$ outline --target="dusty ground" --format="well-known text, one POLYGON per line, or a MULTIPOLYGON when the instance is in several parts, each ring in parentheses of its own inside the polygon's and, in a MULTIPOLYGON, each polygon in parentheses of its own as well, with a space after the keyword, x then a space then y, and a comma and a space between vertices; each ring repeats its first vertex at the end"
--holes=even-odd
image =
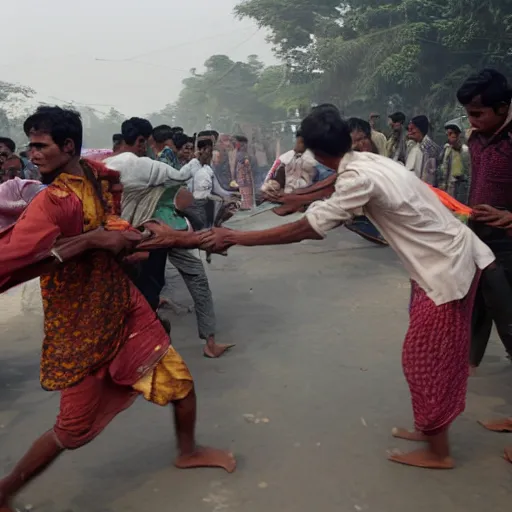
MULTIPOLYGON (((512 437, 488 434, 475 423, 477 418, 512 413, 512 372, 497 343, 492 344, 480 375, 471 380, 467 411, 453 428, 454 453, 459 465, 455 471, 436 473, 393 465, 385 460, 386 449, 407 444, 394 441, 389 434, 393 425, 410 425, 410 402, 400 366, 401 343, 407 324, 408 282, 392 251, 371 245, 345 230, 337 230, 327 241, 285 247, 231 250, 229 258, 216 257, 209 270, 219 322, 219 341, 237 341, 237 348, 221 361, 203 359, 193 314, 173 318, 173 341, 193 370, 200 398, 198 436, 203 443, 230 448, 239 456, 239 471, 231 476, 216 470, 177 471, 171 465, 174 449, 169 411, 140 401, 118 418, 98 440, 81 450, 66 454, 19 498, 20 505, 31 504, 35 512, 144 512, 148 511, 197 512, 359 511, 406 512, 509 510, 512 485, 512 467, 499 458, 503 447, 512 437)), ((0 470, 8 470, 38 434, 51 427, 58 405, 58 396, 41 391, 38 382, 38 360, 41 337, 41 316, 28 312, 21 317, 19 291, 14 291, 0 298, 2 339, 0 385, 0 470)), ((270 213, 253 218, 253 226, 268 224, 270 213)), ((191 303, 180 288, 176 296, 183 303, 191 303)))

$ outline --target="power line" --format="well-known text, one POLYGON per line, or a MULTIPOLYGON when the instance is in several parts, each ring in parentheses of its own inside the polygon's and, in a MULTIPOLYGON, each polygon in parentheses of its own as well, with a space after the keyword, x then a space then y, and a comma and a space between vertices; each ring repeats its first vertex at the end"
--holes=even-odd
POLYGON ((253 27, 245 27, 238 29, 227 32, 218 33, 218 34, 197 39, 161 48, 156 49, 129 57, 121 59, 95 58, 96 61, 113 62, 126 62, 133 61, 139 58, 158 53, 165 51, 172 50, 200 42, 215 39, 225 35, 247 30, 253 27))

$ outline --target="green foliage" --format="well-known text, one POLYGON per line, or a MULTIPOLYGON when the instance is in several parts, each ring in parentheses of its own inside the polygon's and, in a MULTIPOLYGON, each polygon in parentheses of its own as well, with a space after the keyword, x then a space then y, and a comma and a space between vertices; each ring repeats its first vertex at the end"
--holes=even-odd
MULTIPOLYGON (((307 0, 243 0, 236 9, 238 16, 251 18, 271 32, 270 39, 276 47, 276 52, 287 62, 290 83, 294 82, 294 75, 305 70, 317 73, 304 90, 312 101, 332 101, 349 113, 373 110, 390 111, 398 106, 411 115, 419 112, 426 113, 435 121, 442 122, 444 116, 454 116, 460 114, 455 99, 455 91, 467 74, 484 67, 496 67, 509 76, 512 72, 512 53, 509 49, 512 38, 512 0, 492 0, 483 3, 476 0, 318 0, 313 3, 307 0)), ((291 94, 289 100, 306 101, 291 94)))
POLYGON ((35 93, 31 88, 2 81, 0 81, 0 134, 6 136, 10 137, 19 144, 25 139, 22 128, 22 124, 25 116, 21 112, 21 104, 35 93))
POLYGON ((176 103, 167 109, 172 109, 173 124, 183 125, 190 132, 200 131, 210 124, 219 131, 232 132, 241 124, 247 123, 258 124, 271 123, 280 113, 282 98, 279 91, 286 85, 286 75, 283 66, 266 68, 256 55, 249 56, 246 62, 236 62, 224 55, 214 55, 204 63, 205 71, 199 75, 195 69, 191 70, 191 76, 183 80, 183 88, 176 103))

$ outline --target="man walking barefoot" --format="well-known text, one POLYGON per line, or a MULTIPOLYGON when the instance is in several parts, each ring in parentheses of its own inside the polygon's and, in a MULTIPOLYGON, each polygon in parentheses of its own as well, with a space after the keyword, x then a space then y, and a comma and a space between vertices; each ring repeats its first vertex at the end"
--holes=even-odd
POLYGON ((494 255, 474 234, 445 208, 431 189, 403 166, 383 156, 364 152, 353 152, 349 126, 333 107, 314 110, 302 123, 301 128, 306 146, 320 163, 338 171, 335 191, 330 198, 312 204, 302 220, 271 229, 252 232, 240 232, 219 228, 202 235, 202 242, 209 250, 224 250, 235 244, 249 246, 295 243, 307 239, 321 239, 330 231, 357 215, 365 215, 374 224, 401 259, 411 278, 413 291, 410 315, 410 324, 403 347, 403 368, 411 393, 415 423, 414 432, 399 428, 393 430, 394 436, 414 441, 425 441, 426 447, 406 454, 394 453, 389 460, 408 465, 437 469, 453 468, 448 438, 448 430, 451 424, 464 409, 469 368, 470 321, 475 288, 480 272, 494 261, 494 255))

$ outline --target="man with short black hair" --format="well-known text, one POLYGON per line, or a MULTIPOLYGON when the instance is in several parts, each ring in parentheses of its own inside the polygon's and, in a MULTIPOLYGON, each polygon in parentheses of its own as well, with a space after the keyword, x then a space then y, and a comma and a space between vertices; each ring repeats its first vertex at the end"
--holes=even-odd
POLYGON ((194 140, 190 137, 183 133, 175 133, 173 136, 173 141, 176 148, 176 153, 178 160, 180 168, 187 164, 194 156, 194 140))
POLYGON ((338 171, 335 190, 330 198, 312 204, 301 220, 263 231, 241 232, 220 227, 200 236, 207 249, 221 250, 237 244, 247 246, 287 244, 309 239, 322 239, 328 232, 363 212, 376 226, 401 259, 413 282, 410 323, 403 350, 404 373, 410 387, 416 431, 397 428, 393 430, 394 437, 427 442, 427 447, 407 454, 395 453, 389 459, 403 464, 434 469, 447 469, 455 466, 450 454, 448 438, 449 426, 464 409, 469 369, 467 359, 470 337, 470 322, 475 287, 481 269, 488 267, 495 260, 492 252, 440 202, 436 194, 403 166, 385 157, 367 152, 353 152, 349 124, 338 113, 332 110, 314 111, 302 121, 301 129, 305 144, 322 164, 338 171))
MULTIPOLYGON (((138 225, 150 219, 157 219, 179 232, 187 232, 188 224, 185 218, 178 214, 175 206, 177 194, 186 182, 192 178, 196 168, 192 162, 178 170, 163 162, 153 160, 144 156, 148 139, 154 133, 149 121, 133 117, 122 124, 124 143, 120 154, 106 159, 104 163, 108 167, 119 171, 124 189, 122 205, 122 217, 134 225, 138 225)), ((217 358, 234 345, 216 344, 215 337, 216 322, 211 293, 208 281, 201 259, 186 249, 163 249, 152 251, 148 260, 141 263, 141 270, 136 280, 137 286, 154 310, 158 309, 160 302, 160 295, 165 285, 165 269, 167 258, 180 272, 194 301, 198 323, 199 336, 206 342, 203 352, 206 357, 217 358)), ((164 326, 170 330, 169 321, 163 320, 164 326)))
MULTIPOLYGON (((80 159, 83 131, 80 115, 70 109, 39 107, 24 123, 25 134, 30 138, 31 157, 39 169, 47 186, 34 197, 18 221, 0 234, 0 288, 3 292, 10 287, 40 275, 44 310, 44 338, 41 357, 40 379, 43 389, 60 392, 60 410, 54 426, 35 441, 23 457, 0 482, 0 511, 10 511, 10 500, 24 487, 52 464, 64 451, 77 449, 94 440, 118 414, 130 407, 138 395, 157 405, 173 405, 178 449, 175 465, 179 468, 202 467, 220 467, 232 472, 236 463, 228 452, 198 447, 195 442, 196 397, 192 377, 148 303, 130 280, 119 263, 120 254, 141 247, 141 232, 119 222, 119 174, 100 163, 80 159)), ((182 241, 182 247, 198 246, 198 235, 185 235, 153 224, 153 241, 162 230, 174 243, 166 243, 167 248, 182 241)))
POLYGON ((469 205, 474 211, 470 225, 478 236, 492 249, 496 256, 496 265, 483 276, 475 307, 473 340, 471 354, 471 364, 475 367, 479 366, 484 355, 491 331, 493 321, 510 358, 512 354, 512 240, 507 231, 507 217, 512 217, 512 112, 511 105, 512 91, 505 77, 494 69, 486 69, 469 77, 458 90, 457 97, 460 103, 465 107, 471 127, 468 143, 472 165, 469 205))
POLYGON ((469 190, 471 174, 471 163, 468 145, 463 143, 461 130, 459 126, 455 124, 446 124, 445 129, 448 142, 445 144, 441 159, 439 177, 437 185, 440 189, 445 191, 461 203, 467 204, 469 199, 469 190))
POLYGON ((389 125, 392 131, 391 135, 388 139, 386 147, 386 155, 394 160, 405 164, 407 156, 407 139, 405 131, 405 125, 406 117, 404 113, 400 112, 396 112, 388 116, 389 125))
POLYGON ((372 138, 372 129, 370 123, 362 119, 353 117, 348 119, 349 127, 351 131, 352 143, 352 149, 358 151, 368 151, 376 154, 380 154, 378 149, 372 138))
MULTIPOLYGON (((483 358, 494 321, 501 340, 510 358, 512 354, 512 239, 511 234, 512 224, 512 90, 505 76, 494 69, 485 69, 467 78, 457 92, 457 98, 466 110, 471 127, 468 143, 472 165, 469 205, 473 210, 471 226, 482 241, 486 243, 496 256, 496 263, 483 274, 476 300, 473 324, 473 336, 471 348, 471 365, 477 367, 483 358)), ((490 430, 500 432, 512 432, 512 417, 481 423, 490 430)), ((512 463, 512 446, 505 450, 505 458, 512 463)))
POLYGON ((15 153, 16 149, 16 145, 14 141, 7 137, 0 137, 0 165, 2 164, 15 153))
POLYGON ((150 143, 156 156, 156 159, 169 165, 176 169, 180 169, 181 166, 177 156, 177 150, 173 138, 176 134, 170 126, 165 125, 161 125, 154 128, 150 139, 150 143))
POLYGON ((405 165, 408 170, 414 172, 423 181, 433 186, 437 186, 437 176, 439 161, 441 154, 441 149, 428 135, 430 124, 428 118, 422 114, 411 119, 409 123, 407 137, 411 143, 409 147, 405 165))

